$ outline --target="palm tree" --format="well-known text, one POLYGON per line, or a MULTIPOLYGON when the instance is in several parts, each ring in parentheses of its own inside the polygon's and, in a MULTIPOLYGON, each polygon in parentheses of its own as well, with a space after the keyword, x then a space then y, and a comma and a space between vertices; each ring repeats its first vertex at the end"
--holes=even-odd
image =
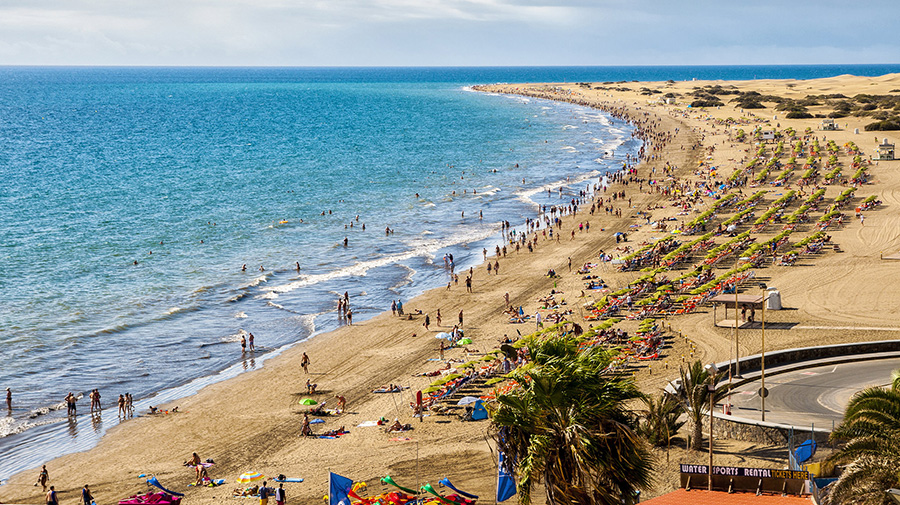
POLYGON ((648 488, 651 480, 651 456, 641 437, 636 433, 637 419, 626 407, 626 403, 642 397, 632 380, 605 373, 610 361, 610 353, 601 349, 590 349, 579 353, 574 340, 565 337, 547 336, 527 342, 534 363, 513 372, 513 376, 521 386, 508 394, 498 396, 498 405, 492 409, 492 423, 500 449, 516 464, 520 504, 530 504, 532 487, 540 481, 544 486, 548 503, 629 505, 634 502, 636 490, 648 488))
POLYGON ((900 382, 895 371, 891 389, 875 387, 858 392, 848 404, 842 424, 831 434, 832 439, 847 442, 830 460, 836 464, 849 463, 827 497, 829 503, 866 504, 889 504, 894 502, 885 490, 900 485, 900 426, 900 382))
POLYGON ((702 420, 709 410, 710 393, 706 386, 716 383, 716 376, 706 370, 699 359, 686 367, 681 367, 680 371, 681 381, 681 386, 677 393, 677 399, 688 416, 691 427, 691 434, 690 449, 699 451, 702 447, 702 420))
POLYGON ((643 419, 638 431, 654 446, 668 446, 686 422, 678 420, 684 412, 683 407, 677 398, 668 393, 664 392, 656 399, 651 396, 644 396, 642 400, 645 408, 640 413, 643 419))

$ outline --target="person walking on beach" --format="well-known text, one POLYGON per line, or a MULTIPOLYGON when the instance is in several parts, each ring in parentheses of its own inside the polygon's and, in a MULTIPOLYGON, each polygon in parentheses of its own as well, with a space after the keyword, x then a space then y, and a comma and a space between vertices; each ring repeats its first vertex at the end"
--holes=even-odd
POLYGON ((247 343, 246 338, 243 334, 241 334, 240 343, 241 343, 242 353, 243 355, 246 351, 246 347, 247 343))
POLYGON ((429 314, 426 313, 423 325, 425 327, 426 331, 428 331, 430 323, 430 318, 429 314))
POLYGON ((499 275, 499 270, 500 266, 499 261, 495 261, 494 266, 494 271, 495 275, 499 275))
POLYGON ((441 326, 442 317, 441 314, 440 310, 438 307, 436 314, 436 322, 437 326, 441 326))
POLYGON ((403 316, 404 315, 402 301, 403 300, 399 299, 397 301, 397 311, 399 316, 403 316))
POLYGON ((118 406, 118 415, 123 418, 126 414, 126 401, 124 395, 120 394, 118 400, 117 404, 118 406))
POLYGON ((458 316, 458 324, 459 328, 462 328, 463 326, 463 310, 460 310, 458 316))
POLYGON ((251 351, 255 351, 255 345, 254 340, 255 338, 251 331, 248 338, 249 344, 249 350, 251 351))
POLYGON ((275 490, 274 497, 277 505, 284 505, 286 499, 286 495, 285 491, 283 487, 283 483, 279 483, 279 488, 275 490))
POLYGON ((304 372, 308 374, 308 365, 310 364, 310 360, 305 351, 302 355, 300 365, 304 370, 304 372))
POLYGON ((267 486, 267 481, 264 481, 262 486, 259 489, 259 505, 267 505, 268 501, 269 493, 267 486))
POLYGON ((346 398, 342 395, 336 394, 333 396, 337 399, 338 403, 337 412, 339 413, 343 413, 346 407, 346 398))
POLYGON ((397 304, 396 300, 392 300, 391 309, 393 317, 397 315, 397 304))
POLYGON ((94 499, 89 489, 88 484, 85 484, 81 492, 82 496, 82 501, 83 505, 91 505, 94 499))
POLYGON ((348 309, 346 313, 346 316, 348 325, 352 325, 352 318, 353 314, 352 309, 348 309))
POLYGON ((54 486, 50 486, 50 490, 46 496, 46 505, 59 505, 58 497, 56 492, 54 486))
POLYGON ((466 289, 467 292, 472 293, 472 280, 471 276, 467 276, 465 281, 466 289))
POLYGON ((42 468, 39 474, 38 479, 34 486, 42 485, 42 492, 47 492, 47 486, 49 479, 49 474, 46 465, 42 465, 42 468))

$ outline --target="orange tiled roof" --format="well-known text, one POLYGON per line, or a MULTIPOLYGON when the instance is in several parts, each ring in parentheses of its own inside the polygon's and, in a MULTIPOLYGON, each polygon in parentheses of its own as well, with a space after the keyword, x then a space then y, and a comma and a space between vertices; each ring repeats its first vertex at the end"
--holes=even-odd
POLYGON ((730 493, 719 491, 708 491, 704 489, 696 489, 689 491, 679 489, 667 494, 641 502, 644 505, 811 505, 812 501, 808 497, 788 496, 765 494, 758 496, 754 493, 730 493))

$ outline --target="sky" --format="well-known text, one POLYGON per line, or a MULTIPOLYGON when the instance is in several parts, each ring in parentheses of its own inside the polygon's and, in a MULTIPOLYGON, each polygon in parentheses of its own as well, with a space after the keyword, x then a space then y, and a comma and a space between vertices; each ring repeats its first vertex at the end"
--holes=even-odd
POLYGON ((0 0, 0 65, 152 65, 175 66, 459 66, 805 64, 900 63, 900 41, 894 25, 900 17, 900 0, 716 0, 150 0, 0 0))

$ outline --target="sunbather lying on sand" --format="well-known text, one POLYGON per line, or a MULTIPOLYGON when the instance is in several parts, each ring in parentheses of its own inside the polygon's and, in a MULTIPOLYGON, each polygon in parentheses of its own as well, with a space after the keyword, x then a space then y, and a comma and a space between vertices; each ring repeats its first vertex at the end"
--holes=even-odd
POLYGON ((399 419, 395 419, 394 423, 386 430, 388 433, 393 432, 400 432, 413 430, 412 424, 406 424, 404 425, 399 422, 399 419))
POLYGON ((323 433, 323 436, 338 436, 347 433, 344 426, 341 426, 341 427, 337 429, 329 430, 323 433))
POLYGON ((242 489, 238 488, 234 489, 232 493, 233 497, 248 496, 253 496, 259 493, 259 486, 254 485, 254 486, 242 489))
POLYGON ((395 385, 391 384, 391 385, 387 387, 383 387, 376 389, 371 392, 375 393, 394 393, 401 392, 403 388, 399 385, 395 385))

